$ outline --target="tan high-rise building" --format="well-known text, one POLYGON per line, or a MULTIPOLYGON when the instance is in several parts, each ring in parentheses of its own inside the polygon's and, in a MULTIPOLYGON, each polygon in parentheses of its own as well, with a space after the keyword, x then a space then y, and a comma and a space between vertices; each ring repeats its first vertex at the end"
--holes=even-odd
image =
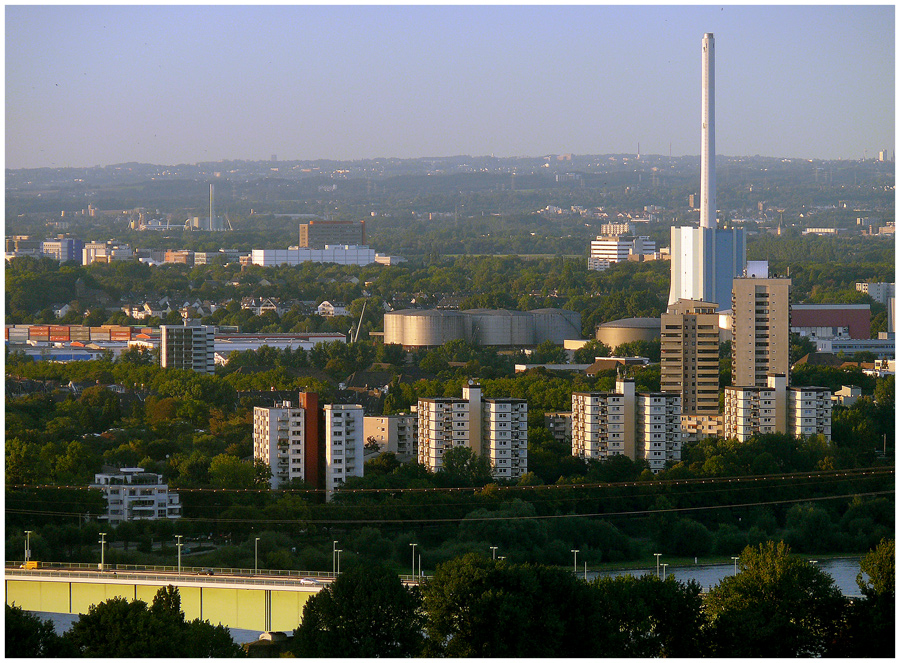
POLYGON ((750 386, 763 387, 767 386, 767 375, 771 373, 790 375, 790 306, 791 280, 787 278, 768 278, 768 269, 764 262, 754 273, 750 271, 754 263, 749 263, 748 273, 757 275, 737 278, 733 282, 732 313, 733 344, 732 349, 732 384, 739 387, 750 386))
POLYGON ((681 394, 682 415, 718 415, 719 393, 719 327, 716 303, 695 300, 679 299, 661 317, 661 392, 681 394))
POLYGON ((299 247, 304 248, 311 248, 322 249, 329 245, 347 245, 362 246, 366 245, 365 219, 358 222, 350 221, 339 221, 311 220, 310 223, 299 224, 299 247))

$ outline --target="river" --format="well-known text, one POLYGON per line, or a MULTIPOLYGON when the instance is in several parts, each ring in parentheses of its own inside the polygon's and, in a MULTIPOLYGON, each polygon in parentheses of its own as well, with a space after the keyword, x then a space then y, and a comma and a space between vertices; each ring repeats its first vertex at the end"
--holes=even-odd
MULTIPOLYGON (((666 569, 667 575, 673 575, 675 579, 684 582, 690 580, 696 580, 702 587, 705 592, 717 584, 724 578, 734 574, 735 570, 732 564, 705 565, 673 567, 669 565, 666 569)), ((837 558, 818 561, 818 566, 832 577, 836 585, 845 596, 862 596, 856 581, 859 570, 860 557, 852 558, 837 558)), ((599 575, 606 576, 632 575, 639 576, 647 574, 656 575, 656 567, 644 569, 604 571, 602 572, 587 572, 587 578, 591 579, 599 575)), ((661 562, 665 562, 664 557, 661 562)))

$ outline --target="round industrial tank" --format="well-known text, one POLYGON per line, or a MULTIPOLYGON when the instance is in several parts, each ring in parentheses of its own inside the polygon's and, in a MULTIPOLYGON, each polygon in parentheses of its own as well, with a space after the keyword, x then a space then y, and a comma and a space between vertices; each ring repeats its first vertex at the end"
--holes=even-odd
POLYGON ((602 324, 596 329, 596 339, 613 348, 622 344, 641 340, 650 341, 661 338, 660 326, 661 318, 628 318, 613 321, 602 324))
POLYGON ((383 339, 386 344, 394 343, 409 347, 434 347, 442 345, 448 341, 465 338, 465 328, 462 314, 456 311, 407 309, 400 311, 386 313, 384 319, 385 334, 383 339))
POLYGON ((534 334, 534 344, 538 345, 548 340, 558 345, 562 345, 565 340, 581 339, 581 316, 578 312, 560 309, 545 308, 529 311, 533 318, 534 334))
POLYGON ((466 320, 466 336, 471 342, 484 346, 530 346, 534 344, 534 337, 533 318, 529 313, 502 309, 471 309, 463 312, 466 320))

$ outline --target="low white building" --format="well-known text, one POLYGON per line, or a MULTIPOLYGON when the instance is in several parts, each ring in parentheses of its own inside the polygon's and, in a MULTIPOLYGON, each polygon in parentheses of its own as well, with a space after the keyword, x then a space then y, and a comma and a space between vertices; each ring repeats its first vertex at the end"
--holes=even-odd
POLYGON ((306 262, 333 263, 344 265, 368 265, 376 262, 376 254, 374 250, 366 246, 342 245, 326 245, 325 249, 315 249, 299 247, 286 249, 252 249, 250 259, 251 263, 259 266, 298 265, 306 262))
POLYGON ((98 518, 113 525, 123 522, 146 520, 179 519, 181 515, 181 506, 178 494, 170 491, 159 474, 146 472, 141 468, 126 468, 114 474, 96 474, 91 488, 96 488, 102 491, 107 502, 107 513, 98 518))

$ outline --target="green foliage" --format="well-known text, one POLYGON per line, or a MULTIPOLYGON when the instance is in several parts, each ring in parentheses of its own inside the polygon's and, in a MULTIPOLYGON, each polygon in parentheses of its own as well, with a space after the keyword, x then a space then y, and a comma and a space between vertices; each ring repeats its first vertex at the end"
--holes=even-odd
POLYGON ((7 604, 5 610, 5 658, 44 658, 71 657, 74 653, 68 645, 68 642, 55 633, 51 620, 43 620, 15 605, 7 604))
POLYGON ((790 556, 790 548, 784 543, 769 542, 756 548, 747 548, 741 553, 739 574, 724 578, 707 596, 704 604, 710 622, 709 635, 713 656, 745 657, 790 657, 823 655, 836 635, 843 607, 841 595, 830 576, 809 562, 790 556))
POLYGON ((857 577, 857 583, 865 596, 869 597, 883 595, 894 595, 896 579, 895 566, 895 544, 894 539, 885 539, 880 540, 878 545, 863 558, 860 565, 860 573, 857 577))
POLYGON ((397 575, 379 564, 361 563, 344 572, 332 583, 310 598, 304 606, 302 622, 294 632, 293 651, 297 657, 411 657, 420 655, 423 644, 421 618, 419 610, 420 600, 417 590, 404 587, 397 575))
POLYGON ((596 625, 584 609, 573 610, 571 606, 585 606, 588 598, 588 586, 564 571, 549 568, 496 562, 475 554, 469 554, 439 566, 423 590, 428 640, 426 654, 430 656, 465 657, 565 657, 595 655, 596 625), (541 638, 534 638, 533 633, 541 633, 541 638))
POLYGON ((87 614, 80 615, 71 628, 63 637, 82 657, 97 657, 162 658, 177 655, 187 658, 202 657, 236 657, 244 655, 242 649, 233 642, 226 628, 197 620, 186 622, 180 606, 180 596, 174 586, 160 588, 150 606, 139 600, 131 601, 117 597, 92 606, 87 614))
POLYGON ((435 475, 439 485, 456 487, 483 486, 493 481, 490 465, 485 457, 477 454, 467 447, 460 446, 445 450, 442 459, 442 470, 435 475))

